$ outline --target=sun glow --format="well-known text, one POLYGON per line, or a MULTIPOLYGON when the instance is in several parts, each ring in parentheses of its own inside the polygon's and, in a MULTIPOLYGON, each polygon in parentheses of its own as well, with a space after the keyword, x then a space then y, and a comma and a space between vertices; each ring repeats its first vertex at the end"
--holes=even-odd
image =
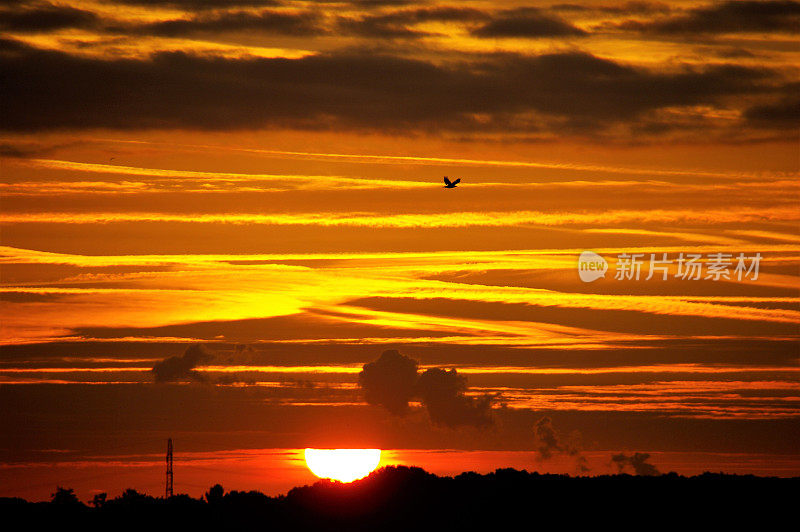
POLYGON ((321 478, 328 478, 344 482, 350 482, 365 477, 379 465, 381 454, 381 449, 317 449, 305 448, 305 461, 312 473, 321 478))

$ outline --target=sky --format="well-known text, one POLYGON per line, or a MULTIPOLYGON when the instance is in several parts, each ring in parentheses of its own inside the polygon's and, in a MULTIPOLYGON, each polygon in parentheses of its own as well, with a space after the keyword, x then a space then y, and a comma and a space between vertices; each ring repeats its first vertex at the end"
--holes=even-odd
POLYGON ((800 475, 800 366, 798 362, 800 263, 800 71, 800 2, 647 2, 175 0, 59 1, 4 0, 0 2, 0 232, 1 345, 0 354, 0 494, 45 500, 58 484, 75 488, 81 498, 131 487, 161 494, 166 438, 175 440, 175 491, 198 495, 214 483, 275 494, 315 479, 302 463, 303 448, 384 448, 383 463, 417 464, 439 475, 504 467, 575 474, 638 472, 637 452, 660 471, 800 475), (607 260, 605 277, 583 283, 577 263, 585 250, 607 260), (684 258, 700 265, 699 280, 686 275, 684 258), (632 254, 642 263, 638 280, 626 267, 632 254), (367 363, 374 363, 377 380, 358 379, 367 363), (443 189, 442 176, 462 179, 456 189, 443 189))

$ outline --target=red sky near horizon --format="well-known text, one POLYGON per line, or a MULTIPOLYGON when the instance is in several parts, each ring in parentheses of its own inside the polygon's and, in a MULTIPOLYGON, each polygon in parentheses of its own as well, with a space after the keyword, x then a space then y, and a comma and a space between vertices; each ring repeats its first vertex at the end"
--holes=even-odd
POLYGON ((733 2, 580 2, 199 0, 43 1, 6 2, 0 9, 0 68, 3 73, 0 142, 2 349, 0 353, 0 494, 45 500, 57 485, 76 487, 82 499, 132 486, 160 495, 166 438, 176 441, 176 491, 198 494, 212 484, 277 493, 314 479, 296 458, 303 447, 386 449, 384 463, 419 465, 439 474, 510 467, 552 472, 602 474, 617 471, 612 454, 646 452, 658 470, 693 474, 705 470, 800 476, 800 366, 798 362, 800 245, 798 80, 800 3, 791 1, 733 2), (454 368, 467 379, 466 400, 492 394, 491 424, 438 423, 419 400, 401 417, 366 401, 357 381, 361 367, 392 348, 428 367, 454 368), (761 256, 758 278, 683 279, 674 264, 647 281, 649 256, 676 258, 682 254, 729 255, 761 256), (151 368, 199 343, 207 347, 208 357, 156 384, 151 368), (586 249, 604 256, 611 264, 605 278, 587 284, 578 279, 577 258, 586 249), (641 279, 614 279, 622 253, 643 253, 641 279), (534 426, 550 418, 560 444, 543 451, 534 426), (456 190, 442 189, 444 175, 462 179, 456 190))

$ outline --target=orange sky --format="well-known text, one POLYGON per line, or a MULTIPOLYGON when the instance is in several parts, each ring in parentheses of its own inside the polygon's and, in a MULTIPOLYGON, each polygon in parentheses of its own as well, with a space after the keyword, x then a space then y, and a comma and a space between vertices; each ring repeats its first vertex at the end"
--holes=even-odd
MULTIPOLYGON (((594 472, 608 473, 610 451, 651 451, 655 466, 691 473, 704 469, 799 475, 800 403, 798 352, 800 238, 797 37, 800 2, 515 2, 144 0, 74 2, 41 0, 0 6, 0 62, 4 77, 0 131, 2 313, 0 474, 13 488, 22 473, 61 463, 26 496, 41 497, 73 478, 82 491, 111 490, 106 473, 81 481, 81 463, 100 469, 160 451, 169 435, 183 453, 204 453, 225 463, 225 452, 270 453, 310 446, 401 448, 406 460, 445 474, 459 469, 436 450, 482 451, 480 469, 512 466, 557 471, 573 468, 568 456, 537 460, 534 422, 548 416, 563 438, 576 434, 594 472), (396 349, 427 367, 454 367, 467 378, 469 398, 494 393, 491 428, 437 426, 418 402, 404 418, 363 402, 357 372, 387 349, 396 349), (664 280, 614 280, 620 253, 762 255, 758 280, 684 280, 673 266, 664 280), (173 383, 153 383, 151 367, 200 342, 214 357, 173 383), (584 249, 607 257, 611 274, 590 284, 579 281, 576 264, 584 249), (455 190, 442 189, 442 175, 462 178, 455 190)), ((307 478, 270 461, 279 479, 249 485, 277 492, 307 478)), ((214 472, 192 471, 193 482, 213 484, 214 472)))

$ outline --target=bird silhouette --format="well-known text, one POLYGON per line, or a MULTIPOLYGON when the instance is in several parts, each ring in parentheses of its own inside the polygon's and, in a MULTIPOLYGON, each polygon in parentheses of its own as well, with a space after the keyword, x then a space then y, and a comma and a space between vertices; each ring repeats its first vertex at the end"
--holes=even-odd
POLYGON ((455 188, 457 184, 461 182, 460 178, 456 179, 456 180, 451 182, 447 176, 444 176, 444 184, 445 182, 444 188, 455 188))

